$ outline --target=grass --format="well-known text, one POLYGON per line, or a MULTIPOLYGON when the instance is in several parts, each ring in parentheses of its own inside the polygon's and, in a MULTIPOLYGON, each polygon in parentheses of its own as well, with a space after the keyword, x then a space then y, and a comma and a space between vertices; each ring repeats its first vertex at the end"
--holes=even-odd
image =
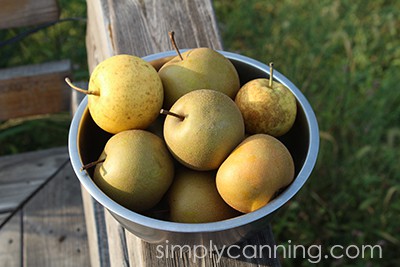
MULTIPOLYGON (((351 259, 347 257, 322 259, 321 266, 395 266, 400 260, 400 229, 398 225, 400 218, 400 168, 398 162, 400 155, 400 93, 397 76, 400 68, 400 2, 379 0, 373 1, 295 1, 215 0, 214 5, 225 49, 243 54, 265 62, 274 61, 276 69, 295 83, 308 99, 316 114, 320 129, 320 152, 315 170, 303 189, 276 215, 272 225, 278 244, 299 244, 307 246, 321 245, 325 253, 333 245, 382 245, 383 259, 368 256, 351 259)), ((1 66, 66 57, 72 58, 76 68, 76 77, 87 78, 84 38, 84 22, 65 22, 34 35, 7 49, 5 54, 2 50, 1 66), (47 45, 43 46, 44 39, 47 45)), ((28 144, 19 141, 28 136, 14 127, 6 127, 4 121, 0 127, 1 150, 7 145, 14 147, 6 152, 17 153, 27 148, 28 144), (13 135, 19 131, 20 136, 13 135)), ((44 123, 41 130, 33 131, 34 123, 29 126, 18 125, 32 134, 32 139, 49 146, 54 145, 51 136, 46 137, 43 131, 51 125, 55 127, 49 134, 65 130, 69 119, 64 117, 64 125, 58 120, 44 123)), ((64 8, 62 16, 85 16, 84 1, 61 1, 64 8)), ((298 257, 294 259, 283 259, 283 266, 307 266, 312 265, 308 260, 298 257)), ((60 138, 62 144, 66 139, 60 138)), ((14 35, 15 31, 6 34, 14 35)))
MULTIPOLYGON (((345 246, 351 245, 382 244, 384 259, 324 259, 322 266, 394 266, 400 259, 397 253, 400 243, 400 229, 398 225, 400 210, 399 194, 400 168, 398 162, 400 155, 400 93, 397 75, 400 65, 399 15, 400 5, 394 1, 244 1, 231 1, 215 1, 215 5, 225 49, 238 52, 265 62, 274 61, 276 68, 296 84, 306 96, 313 107, 317 117, 321 133, 321 148, 316 168, 305 187, 276 217, 273 226, 278 243, 287 243, 308 245, 320 244, 326 249, 337 244, 345 246)), ((284 266, 306 266, 311 264, 306 260, 300 258, 284 262, 284 266)))

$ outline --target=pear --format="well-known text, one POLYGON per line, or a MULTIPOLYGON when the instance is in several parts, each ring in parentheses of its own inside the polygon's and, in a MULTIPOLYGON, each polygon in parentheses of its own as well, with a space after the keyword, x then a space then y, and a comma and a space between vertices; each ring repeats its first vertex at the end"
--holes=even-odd
POLYGON ((270 79, 262 78, 254 79, 248 82, 240 88, 235 98, 236 103, 243 114, 246 130, 249 134, 264 133, 277 137, 283 135, 289 131, 292 127, 296 118, 297 110, 296 98, 294 96, 291 91, 282 84, 277 82, 273 82, 273 73, 272 62, 270 65, 270 79))
MULTIPOLYGON (((176 47, 175 41, 173 41, 174 46, 178 54, 176 57, 164 64, 158 72, 161 78, 165 92, 164 108, 169 109, 178 98, 189 92, 194 90, 207 88, 222 92, 226 94, 233 99, 240 88, 240 83, 238 74, 234 66, 229 59, 213 49, 204 47, 192 49, 181 54, 176 47)), ((171 40, 173 40, 173 32, 170 33, 171 40)))
POLYGON ((173 155, 179 162, 188 167, 197 170, 210 170, 217 169, 229 154, 244 138, 244 123, 240 111, 232 99, 223 93, 214 90, 204 89, 199 89, 188 93, 178 99, 169 111, 162 110, 161 112, 167 114, 164 124, 164 136, 166 144, 173 155))
POLYGON ((147 210, 151 208, 157 204, 167 191, 172 182, 174 174, 174 166, 172 158, 163 140, 154 134, 144 130, 128 130, 117 133, 108 140, 96 166, 93 177, 94 181, 103 192, 116 202, 133 211, 139 212, 147 210))
POLYGON ((216 171, 207 171, 203 172, 191 170, 186 168, 180 168, 177 172, 173 182, 167 194, 170 212, 170 220, 175 222, 188 223, 200 223, 220 221, 234 217, 241 214, 224 202, 217 190, 215 182, 216 171))
POLYGON ((226 203, 235 209, 244 213, 248 213, 256 210, 264 206, 283 188, 289 185, 294 180, 294 163, 290 153, 283 143, 276 138, 272 136, 264 134, 256 134, 247 138, 241 143, 235 149, 221 165, 217 172, 216 179, 217 190, 226 203))
POLYGON ((91 75, 89 83, 89 89, 88 91, 75 87, 67 78, 66 80, 72 88, 88 94, 88 108, 91 115, 96 124, 102 129, 113 134, 126 130, 133 129, 145 129, 155 120, 158 115, 163 102, 164 94, 161 80, 157 72, 151 64, 136 56, 123 54, 110 57, 98 64, 91 75))

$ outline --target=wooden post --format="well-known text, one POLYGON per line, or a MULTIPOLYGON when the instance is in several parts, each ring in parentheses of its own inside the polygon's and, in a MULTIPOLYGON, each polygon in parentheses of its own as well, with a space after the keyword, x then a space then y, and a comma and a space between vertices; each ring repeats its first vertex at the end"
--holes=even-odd
MULTIPOLYGON (((181 48, 209 47, 216 49, 223 49, 211 1, 205 0, 160 1, 156 0, 87 0, 88 8, 88 21, 86 38, 89 67, 91 72, 100 61, 116 54, 132 54, 140 57, 155 53, 173 49, 168 38, 168 32, 173 30, 181 48)), ((244 259, 236 260, 224 256, 218 264, 214 257, 192 262, 186 256, 166 259, 156 259, 156 246, 145 242, 123 229, 107 211, 99 219, 99 205, 88 195, 84 196, 87 225, 92 266, 150 266, 191 266, 220 264, 224 266, 248 266, 255 264, 274 266, 279 266, 277 259, 261 258, 250 260, 244 259)), ((253 239, 244 244, 274 244, 271 228, 267 226, 265 231, 253 239)), ((84 195, 89 193, 83 190, 84 195)))

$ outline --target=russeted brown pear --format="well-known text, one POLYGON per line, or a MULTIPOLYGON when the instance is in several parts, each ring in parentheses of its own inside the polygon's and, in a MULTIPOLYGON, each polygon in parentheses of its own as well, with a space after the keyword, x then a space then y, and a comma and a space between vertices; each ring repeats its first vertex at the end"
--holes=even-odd
POLYGON ((156 119, 163 104, 164 94, 162 83, 160 78, 157 72, 151 64, 140 58, 132 55, 122 54, 110 57, 99 63, 93 71, 90 77, 88 91, 80 89, 73 85, 66 79, 71 87, 88 95, 88 107, 90 114, 97 125, 104 130, 113 134, 126 130, 133 129, 145 129, 156 119))
POLYGON ((226 203, 224 201, 218 193, 215 182, 216 171, 196 171, 185 168, 179 168, 174 178, 174 180, 167 194, 170 213, 170 220, 175 222, 190 223, 200 223, 220 221, 234 217, 240 214, 226 203))
POLYGON ((235 101, 242 113, 244 118, 246 132, 253 134, 262 133, 271 135, 277 137, 286 134, 292 127, 295 121, 297 112, 297 106, 296 99, 292 92, 281 83, 273 81, 273 65, 271 62, 270 67, 270 79, 259 78, 251 80, 242 86, 235 97, 235 101))
POLYGON ((256 210, 266 205, 274 196, 278 191, 287 186, 294 180, 294 163, 291 154, 284 144, 274 137, 266 134, 256 134, 246 138, 243 142, 241 142, 222 164, 218 170, 216 178, 216 183, 218 191, 223 199, 233 208, 244 213, 248 213, 256 210))
POLYGON ((232 99, 223 93, 213 90, 205 89, 201 89, 190 92, 179 98, 168 112, 163 110, 161 111, 167 114, 164 124, 164 138, 169 149, 175 158, 181 163, 187 167, 197 170, 210 170, 217 169, 230 153, 244 138, 244 123, 240 111, 232 99))
POLYGON ((172 182, 174 174, 174 167, 173 160, 163 140, 154 134, 144 130, 128 130, 116 134, 109 139, 99 159, 104 161, 97 164, 94 173, 93 179, 100 189, 113 200, 129 209, 138 212, 148 210, 157 204, 165 194, 172 182))

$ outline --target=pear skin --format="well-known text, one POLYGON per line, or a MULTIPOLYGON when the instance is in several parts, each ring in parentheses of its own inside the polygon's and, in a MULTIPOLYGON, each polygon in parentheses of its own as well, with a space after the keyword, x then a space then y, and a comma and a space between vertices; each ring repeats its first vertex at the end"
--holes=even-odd
POLYGON ((185 52, 181 54, 182 60, 177 56, 162 66, 159 72, 165 91, 165 99, 163 107, 169 109, 180 97, 189 92, 194 90, 207 88, 222 92, 233 99, 240 88, 240 83, 238 74, 233 64, 225 56, 210 48, 197 48, 185 52))
POLYGON ((202 89, 189 92, 180 98, 173 106, 170 111, 181 116, 181 118, 174 116, 167 115, 164 124, 164 138, 169 149, 175 158, 182 164, 189 168, 197 170, 212 170, 217 169, 230 153, 244 138, 244 124, 242 116, 234 101, 226 95, 218 91, 206 89, 202 89))
POLYGON ((118 203, 133 211, 140 212, 147 210, 155 206, 161 199, 167 191, 172 182, 174 174, 174 165, 173 160, 163 140, 154 134, 143 130, 127 130, 119 133, 111 137, 106 144, 103 152, 100 156, 100 159, 105 159, 105 161, 96 165, 93 177, 94 181, 101 190, 112 199, 118 203))
POLYGON ((278 191, 287 186, 293 181, 295 172, 293 159, 289 151, 279 140, 272 136, 264 134, 256 134, 247 138, 241 143, 235 149, 222 164, 218 170, 216 178, 216 183, 218 191, 223 199, 233 208, 244 213, 248 213, 256 210, 266 205, 274 196, 278 191))
POLYGON ((152 65, 140 58, 130 55, 117 55, 109 58, 98 64, 91 75, 89 82, 89 90, 94 94, 89 94, 88 99, 88 107, 91 115, 96 124, 101 128, 106 131, 113 134, 126 130, 133 129, 145 129, 157 118, 164 99, 164 93, 161 80, 157 72, 152 65))
POLYGON ((242 113, 245 122, 246 132, 253 134, 260 133, 268 134, 276 137, 281 136, 288 132, 295 122, 297 111, 296 99, 290 90, 280 83, 274 82, 270 88, 270 84, 269 79, 259 78, 250 81, 243 85, 235 97, 235 101, 242 113))
POLYGON ((167 195, 170 212, 170 220, 175 222, 190 223, 200 223, 220 221, 234 217, 241 214, 224 202, 217 190, 215 182, 216 171, 196 171, 185 168, 179 168, 173 182, 167 195))

